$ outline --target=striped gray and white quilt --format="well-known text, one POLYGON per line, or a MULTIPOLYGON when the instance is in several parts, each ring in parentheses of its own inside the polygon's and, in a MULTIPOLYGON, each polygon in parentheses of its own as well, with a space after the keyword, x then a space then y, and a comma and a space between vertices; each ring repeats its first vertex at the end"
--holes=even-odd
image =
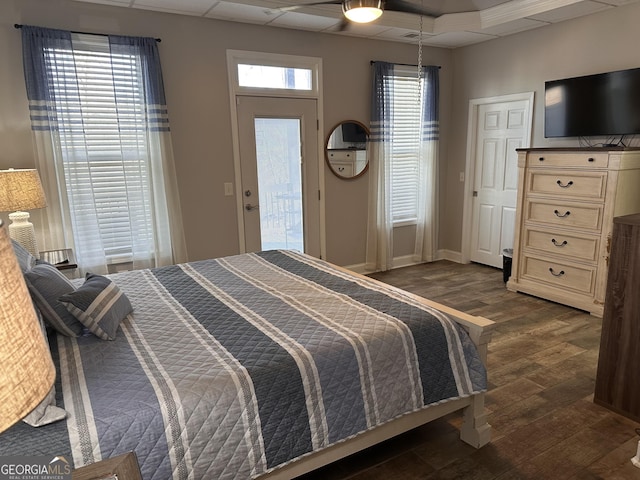
POLYGON ((70 414, 69 420, 38 430, 20 424, 0 436, 0 455, 11 435, 26 445, 37 436, 44 454, 69 454, 77 467, 135 449, 145 479, 249 479, 257 476, 306 454, 339 442, 404 414, 431 405, 486 390, 486 372, 468 335, 445 315, 364 278, 351 276, 320 260, 292 251, 266 251, 155 269, 125 272, 110 276, 132 301, 133 315, 122 323, 115 341, 102 341, 95 337, 70 338, 59 336, 52 347, 59 367, 58 400, 70 414))

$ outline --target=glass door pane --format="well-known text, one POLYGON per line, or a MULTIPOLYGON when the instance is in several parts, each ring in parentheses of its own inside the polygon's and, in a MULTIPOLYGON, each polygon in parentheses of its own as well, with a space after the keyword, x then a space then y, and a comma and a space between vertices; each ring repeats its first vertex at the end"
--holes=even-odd
POLYGON ((256 149, 260 214, 261 250, 278 249, 294 249, 304 251, 302 187, 301 176, 301 123, 299 119, 283 118, 255 118, 256 149))

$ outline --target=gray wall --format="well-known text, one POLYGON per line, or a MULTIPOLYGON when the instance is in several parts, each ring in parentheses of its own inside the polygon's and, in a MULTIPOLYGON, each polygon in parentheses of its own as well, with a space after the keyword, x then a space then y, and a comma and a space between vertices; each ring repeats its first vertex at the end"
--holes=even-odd
POLYGON ((544 139, 544 81, 622 69, 640 67, 640 54, 637 49, 640 44, 640 4, 636 3, 608 10, 595 14, 468 47, 454 50, 453 55, 454 96, 451 134, 447 159, 447 174, 444 182, 445 196, 444 205, 440 208, 441 217, 439 242, 441 247, 456 252, 460 252, 462 241, 463 184, 459 182, 459 172, 465 171, 468 111, 469 100, 523 92, 535 92, 534 126, 531 145, 535 147, 579 146, 578 139, 544 139))
MULTIPOLYGON (((189 258, 193 260, 238 253, 236 209, 234 198, 224 196, 223 183, 234 181, 226 58, 226 49, 247 50, 322 57, 324 75, 324 132, 343 119, 353 119, 369 124, 370 60, 416 63, 416 47, 403 44, 243 24, 61 0, 1 0, 0 11, 0 168, 34 166, 32 143, 22 69, 20 33, 13 26, 14 22, 67 29, 132 35, 162 37, 160 47, 189 258)), ((640 66, 640 56, 636 52, 640 37, 640 5, 632 4, 593 15, 456 50, 425 48, 424 63, 441 65, 441 143, 439 173, 440 250, 460 252, 462 241, 463 186, 457 175, 465 169, 468 100, 528 91, 536 91, 533 146, 562 145, 577 146, 576 139, 550 142, 543 138, 542 111, 542 90, 546 79, 550 79, 640 66)), ((364 263, 368 174, 354 181, 340 181, 325 168, 327 259, 344 266, 364 263)), ((408 254, 413 244, 410 230, 396 234, 396 256, 408 254)), ((31 213, 37 228, 37 211, 31 213)))
MULTIPOLYGON (((368 124, 371 76, 370 60, 380 60, 403 63, 416 63, 418 49, 411 45, 205 19, 61 0, 1 0, 0 8, 0 168, 34 166, 28 111, 22 69, 20 32, 13 27, 17 23, 93 32, 162 37, 159 47, 161 56, 189 259, 194 260, 238 253, 238 237, 235 198, 224 196, 223 183, 234 181, 226 49, 246 50, 318 57, 323 58, 324 132, 328 133, 334 125, 345 119, 353 119, 368 124)), ((336 263, 346 265, 364 263, 366 227, 368 175, 352 181, 339 180, 325 167, 327 258, 336 263)), ((427 47, 424 52, 424 63, 442 65, 444 119, 451 110, 451 50, 427 47)), ((36 210, 31 216, 37 229, 38 214, 36 210)), ((399 245, 413 244, 400 236, 399 245)), ((443 137, 447 136, 448 127, 443 127, 443 137)))

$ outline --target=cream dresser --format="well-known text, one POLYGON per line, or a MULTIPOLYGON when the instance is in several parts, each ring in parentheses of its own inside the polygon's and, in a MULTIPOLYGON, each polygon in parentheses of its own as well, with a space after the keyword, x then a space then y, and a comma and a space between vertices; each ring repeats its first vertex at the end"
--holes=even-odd
POLYGON ((518 149, 518 191, 512 273, 507 285, 508 290, 530 294, 587 311, 596 316, 602 316, 606 289, 610 243, 614 217, 640 212, 640 148, 586 149, 518 149))

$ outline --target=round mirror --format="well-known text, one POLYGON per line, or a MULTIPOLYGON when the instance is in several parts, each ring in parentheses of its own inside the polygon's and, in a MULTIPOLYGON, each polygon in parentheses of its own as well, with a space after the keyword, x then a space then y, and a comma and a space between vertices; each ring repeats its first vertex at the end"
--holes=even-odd
POLYGON ((368 151, 367 147, 369 139, 369 129, 363 124, 357 121, 349 120, 341 123, 334 127, 328 137, 325 152, 327 164, 335 175, 341 178, 349 179, 358 177, 364 173, 368 166, 368 151))

